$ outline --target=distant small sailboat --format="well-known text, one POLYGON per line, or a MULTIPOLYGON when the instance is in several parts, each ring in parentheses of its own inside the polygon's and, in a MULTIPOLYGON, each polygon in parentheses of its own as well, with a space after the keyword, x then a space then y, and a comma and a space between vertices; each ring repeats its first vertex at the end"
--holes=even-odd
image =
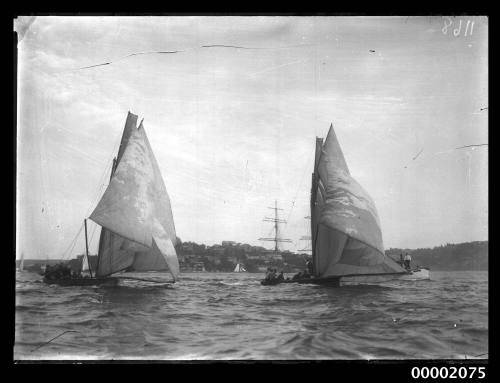
MULTIPOLYGON (((125 270, 140 271, 159 271, 168 270, 173 278, 173 283, 177 280, 179 273, 179 264, 174 245, 177 239, 169 197, 142 123, 137 128, 137 116, 129 112, 127 118, 118 153, 113 163, 109 185, 89 218, 102 227, 100 237, 96 270, 92 270, 89 262, 87 236, 87 219, 84 220, 85 230, 86 254, 83 258, 82 270, 88 270, 90 277, 69 277, 66 271, 66 277, 51 277, 52 268, 47 268, 44 279, 45 283, 54 283, 62 285, 87 285, 117 283, 118 279, 112 275, 125 270)), ((128 277, 119 277, 123 279, 135 279, 128 277)))
POLYGON ((234 271, 235 272, 246 272, 246 269, 239 263, 238 263, 235 268, 234 271))
POLYGON ((286 282, 309 283, 339 286, 353 284, 368 284, 397 279, 411 274, 389 257, 385 255, 379 219, 375 205, 371 198, 356 180, 351 176, 332 125, 325 141, 321 138, 316 138, 316 151, 312 181, 310 208, 311 212, 312 268, 312 275, 294 280, 279 281, 265 280, 261 284, 274 284, 286 282))
POLYGON ((21 256, 20 263, 18 269, 18 271, 24 271, 24 252, 21 252, 21 256))

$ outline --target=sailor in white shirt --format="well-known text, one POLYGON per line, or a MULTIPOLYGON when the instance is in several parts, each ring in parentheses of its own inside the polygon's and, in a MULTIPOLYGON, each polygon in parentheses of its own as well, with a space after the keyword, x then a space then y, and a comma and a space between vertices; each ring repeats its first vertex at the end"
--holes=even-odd
POLYGON ((411 267, 410 265, 411 263, 411 257, 407 252, 404 258, 405 267, 408 269, 412 268, 411 267))

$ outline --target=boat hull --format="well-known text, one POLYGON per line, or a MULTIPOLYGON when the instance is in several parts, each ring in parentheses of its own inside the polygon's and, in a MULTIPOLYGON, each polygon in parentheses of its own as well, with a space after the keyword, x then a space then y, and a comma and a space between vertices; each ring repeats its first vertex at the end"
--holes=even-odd
POLYGON ((340 279, 340 286, 347 286, 365 284, 382 284, 387 282, 398 281, 426 280, 430 279, 430 273, 429 269, 424 268, 420 268, 403 273, 372 275, 356 275, 342 276, 340 279))
POLYGON ((408 272, 385 274, 375 274, 353 275, 335 276, 315 278, 309 278, 290 280, 262 280, 261 285, 271 286, 288 283, 312 284, 336 287, 359 285, 367 285, 380 284, 393 281, 430 280, 430 271, 426 268, 418 268, 408 272))
POLYGON ((426 268, 421 268, 410 271, 408 274, 401 277, 401 280, 429 280, 430 278, 430 270, 426 268))
POLYGON ((340 277, 339 286, 345 286, 368 285, 375 285, 384 283, 394 281, 400 280, 405 277, 407 273, 397 273, 385 275, 384 274, 378 275, 349 275, 340 277))
POLYGON ((53 279, 43 278, 44 283, 51 285, 54 284, 61 286, 94 286, 98 285, 115 286, 118 284, 119 280, 115 278, 69 278, 53 279))
POLYGON ((329 286, 335 287, 339 287, 339 283, 340 277, 328 277, 326 278, 308 278, 289 280, 262 280, 260 285, 268 286, 272 286, 280 284, 298 283, 299 284, 311 284, 329 286))

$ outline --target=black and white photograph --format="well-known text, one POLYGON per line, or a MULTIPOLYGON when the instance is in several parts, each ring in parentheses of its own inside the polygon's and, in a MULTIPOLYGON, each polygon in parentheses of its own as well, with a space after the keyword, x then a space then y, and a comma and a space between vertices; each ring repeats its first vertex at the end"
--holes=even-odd
POLYGON ((17 67, 15 117, 15 309, 13 359, 20 362, 71 361, 327 361, 488 360, 488 206, 488 16, 405 16, 168 15, 24 15, 13 18, 17 67))

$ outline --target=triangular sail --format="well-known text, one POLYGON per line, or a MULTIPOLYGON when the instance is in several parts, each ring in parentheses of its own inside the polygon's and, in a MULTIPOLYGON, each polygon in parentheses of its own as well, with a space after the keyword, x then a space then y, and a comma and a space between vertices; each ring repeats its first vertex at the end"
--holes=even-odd
POLYGON ((331 126, 316 163, 311 196, 311 219, 313 242, 313 254, 314 272, 316 276, 322 277, 348 275, 397 273, 405 271, 390 258, 385 256, 379 220, 375 205, 370 197, 357 181, 351 176, 341 149, 332 126, 331 126))
POLYGON ((128 112, 126 121, 119 148, 118 153, 116 159, 116 163, 117 165, 120 161, 127 146, 128 141, 133 131, 137 129, 137 124, 138 116, 128 112))
POLYGON ((103 196, 90 216, 92 220, 110 231, 149 249, 152 245, 152 228, 153 202, 155 198, 154 181, 154 173, 147 147, 145 142, 143 129, 135 129, 130 136, 124 153, 103 196))
MULTIPOLYGON (((110 231, 102 226, 99 242, 96 276, 101 277, 120 271, 124 270, 131 266, 135 257, 135 252, 129 249, 131 242, 124 238, 110 231)), ((115 170, 123 155, 123 153, 128 143, 128 140, 133 131, 137 129, 137 122, 138 116, 128 112, 127 118, 121 140, 117 157, 113 162, 110 179, 112 179, 115 170)))
POLYGON ((313 270, 315 270, 317 262, 316 259, 316 255, 314 243, 314 238, 316 238, 317 218, 319 214, 317 210, 319 207, 316 203, 317 198, 318 182, 319 179, 317 170, 321 154, 323 143, 323 139, 317 137, 316 139, 314 168, 312 176, 311 200, 311 204, 310 208, 311 212, 311 247, 313 263, 313 270))
POLYGON ((135 116, 131 129, 128 128, 128 118, 115 170, 109 185, 90 218, 103 227, 100 243, 97 276, 105 276, 129 268, 138 271, 169 270, 175 279, 179 272, 179 265, 174 247, 176 236, 169 198, 157 163, 150 146, 142 123, 136 130, 133 126, 136 120, 135 116))
POLYGON ((137 256, 131 269, 138 271, 142 271, 154 266, 154 270, 163 270, 168 268, 175 280, 179 273, 179 263, 175 249, 175 245, 177 240, 176 233, 170 201, 160 170, 141 122, 139 130, 144 132, 144 140, 149 154, 154 176, 154 210, 152 226, 152 235, 153 245, 152 249, 137 256))
POLYGON ((88 272, 90 269, 88 259, 86 255, 82 256, 82 262, 81 271, 84 272, 88 272))

